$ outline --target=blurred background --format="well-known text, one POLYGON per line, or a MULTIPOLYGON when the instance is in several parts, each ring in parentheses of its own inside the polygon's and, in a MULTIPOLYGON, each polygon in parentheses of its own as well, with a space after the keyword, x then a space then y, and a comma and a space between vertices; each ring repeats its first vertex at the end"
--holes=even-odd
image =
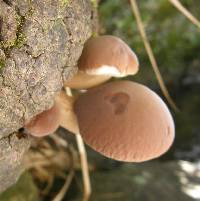
MULTIPOLYGON (((170 93, 181 112, 176 113, 171 109, 175 122, 176 128, 176 137, 175 142, 170 150, 164 155, 158 159, 139 164, 118 162, 105 158, 87 147, 88 158, 92 185, 92 193, 90 201, 185 201, 200 200, 200 30, 166 0, 140 0, 138 2, 145 28, 159 67, 166 85, 170 93)), ((53 199, 60 191, 65 181, 69 181, 64 193, 65 197, 61 200, 77 201, 82 200, 83 188, 80 164, 74 136, 71 134, 66 135, 67 131, 63 129, 59 129, 57 133, 60 138, 48 138, 34 142, 33 146, 26 161, 28 171, 21 178, 17 185, 13 187, 0 196, 0 201, 7 201, 11 200, 20 201, 35 201, 39 200, 50 201, 60 201, 53 199), (61 148, 58 144, 62 144, 61 148)), ((121 38, 129 44, 139 57, 140 63, 140 72, 135 76, 131 76, 123 79, 133 80, 146 85, 156 92, 167 102, 161 91, 150 63, 142 41, 128 0, 101 0, 98 6, 99 14, 100 34, 108 34, 117 36, 121 38)), ((200 20, 200 0, 182 0, 181 3, 200 20)))

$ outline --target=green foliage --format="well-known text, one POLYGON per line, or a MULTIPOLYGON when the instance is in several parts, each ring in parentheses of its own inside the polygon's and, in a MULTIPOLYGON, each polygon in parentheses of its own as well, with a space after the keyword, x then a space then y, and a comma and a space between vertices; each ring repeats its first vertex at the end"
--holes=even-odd
MULTIPOLYGON (((166 82, 176 82, 185 70, 192 64, 193 60, 200 59, 200 47, 199 43, 200 39, 200 31, 189 21, 166 0, 140 0, 138 2, 147 34, 162 73, 163 73, 166 82)), ((149 70, 150 64, 135 22, 128 0, 110 0, 108 1, 104 1, 100 6, 100 20, 102 23, 102 33, 105 33, 119 36, 127 42, 135 51, 139 57, 140 63, 142 68, 140 72, 135 78, 138 79, 142 82, 147 82, 151 83, 155 81, 155 75, 149 70)), ((200 20, 200 1, 196 0, 194 1, 186 0, 181 2, 200 20)))
POLYGON ((0 71, 5 65, 5 60, 0 58, 0 71))
POLYGON ((39 200, 38 197, 38 193, 35 185, 33 182, 32 178, 30 174, 26 172, 26 173, 23 174, 17 183, 7 190, 0 195, 0 200, 3 201, 35 201, 39 200))
MULTIPOLYGON (((180 150, 191 147, 195 144, 197 147, 200 141, 199 132, 199 104, 200 100, 199 91, 199 81, 189 87, 182 84, 185 77, 190 77, 191 81, 195 76, 199 77, 200 67, 200 30, 193 24, 166 0, 141 0, 136 2, 138 2, 145 28, 160 69, 168 88, 174 99, 181 111, 179 114, 174 115, 176 127, 176 137, 175 144, 168 154, 171 156, 176 150, 180 150)), ((146 84, 155 90, 158 86, 155 76, 150 66, 151 66, 142 41, 128 0, 104 0, 99 7, 100 11, 100 22, 102 23, 101 34, 112 34, 120 37, 128 43, 139 57, 140 65, 140 70, 138 74, 125 79, 135 80, 146 84)), ((200 0, 183 0, 180 2, 200 20, 200 0)))

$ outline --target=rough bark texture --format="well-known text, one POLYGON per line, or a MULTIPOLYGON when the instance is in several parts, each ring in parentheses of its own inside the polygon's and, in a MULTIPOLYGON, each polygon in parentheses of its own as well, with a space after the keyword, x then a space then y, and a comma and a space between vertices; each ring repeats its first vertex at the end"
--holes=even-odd
POLYGON ((28 147, 29 141, 28 137, 20 141, 13 133, 23 126, 25 122, 29 120, 37 114, 52 106, 55 94, 63 85, 63 81, 69 79, 76 71, 76 63, 81 53, 84 42, 91 36, 93 27, 94 8, 92 6, 90 0, 4 0, 0 0, 0 193, 6 187, 15 182, 20 172, 19 167, 23 154, 28 147), (12 147, 8 144, 10 138, 12 147))
POLYGON ((10 136, 2 139, 0 141, 0 148, 1 146, 0 154, 0 192, 3 191, 13 183, 15 183, 22 172, 23 168, 21 164, 21 160, 24 154, 27 150, 29 146, 29 142, 28 137, 24 138, 21 138, 15 133, 10 136))

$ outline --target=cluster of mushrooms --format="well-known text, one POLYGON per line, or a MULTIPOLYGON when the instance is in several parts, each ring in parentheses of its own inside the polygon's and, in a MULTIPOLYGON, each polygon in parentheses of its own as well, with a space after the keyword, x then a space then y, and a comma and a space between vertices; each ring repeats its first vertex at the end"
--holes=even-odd
POLYGON ((74 133, 80 133, 84 141, 95 150, 108 157, 117 160, 131 162, 140 162, 156 158, 166 152, 172 144, 174 139, 175 131, 173 119, 166 105, 158 95, 146 86, 132 81, 116 81, 104 83, 112 77, 123 77, 136 74, 139 68, 139 64, 136 54, 122 40, 114 36, 105 35, 92 38, 87 41, 85 45, 81 56, 78 62, 78 72, 71 80, 64 83, 64 86, 77 90, 86 89, 77 98, 73 98, 67 95, 64 90, 58 93, 55 98, 54 106, 50 109, 39 114, 28 122, 25 126, 26 131, 33 136, 41 137, 52 133, 60 126, 65 128, 74 133))

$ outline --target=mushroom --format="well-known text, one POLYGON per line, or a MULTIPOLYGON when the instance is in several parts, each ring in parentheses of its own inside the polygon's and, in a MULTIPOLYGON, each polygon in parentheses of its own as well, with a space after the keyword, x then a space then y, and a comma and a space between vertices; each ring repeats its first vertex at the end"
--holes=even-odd
POLYGON ((99 86, 91 89, 77 99, 75 103, 74 109, 77 116, 80 132, 85 142, 98 152, 110 158, 121 161, 134 162, 140 162, 152 159, 158 157, 167 151, 172 144, 175 135, 173 119, 166 105, 158 95, 147 87, 137 83, 129 81, 116 81, 99 86))
POLYGON ((42 137, 50 134, 54 132, 58 129, 59 125, 65 128, 74 133, 76 133, 79 131, 77 122, 76 117, 73 111, 73 103, 74 101, 72 97, 67 96, 65 92, 63 91, 62 91, 56 95, 55 101, 53 107, 48 110, 44 111, 36 116, 27 123, 26 123, 24 127, 28 133, 34 136, 38 137, 42 137))
POLYGON ((34 117, 27 123, 26 123, 24 127, 27 132, 32 135, 36 137, 42 137, 50 134, 56 131, 59 126, 60 118, 60 109, 58 105, 59 104, 54 104, 51 108, 39 114, 34 117))
POLYGON ((124 41, 117 37, 108 35, 103 35, 105 36, 100 36, 91 38, 85 43, 82 54, 78 62, 78 73, 70 80, 64 83, 65 87, 68 87, 76 89, 85 89, 93 87, 98 85, 108 80, 112 77, 124 77, 124 76, 136 74, 138 70, 139 63, 136 55, 124 41))
POLYGON ((60 120, 59 125, 64 128, 75 134, 79 133, 79 130, 76 116, 73 109, 74 102, 76 98, 72 97, 73 96, 69 96, 64 92, 66 91, 61 91, 56 97, 55 99, 57 104, 59 105, 60 109, 60 116, 61 116, 60 120))

